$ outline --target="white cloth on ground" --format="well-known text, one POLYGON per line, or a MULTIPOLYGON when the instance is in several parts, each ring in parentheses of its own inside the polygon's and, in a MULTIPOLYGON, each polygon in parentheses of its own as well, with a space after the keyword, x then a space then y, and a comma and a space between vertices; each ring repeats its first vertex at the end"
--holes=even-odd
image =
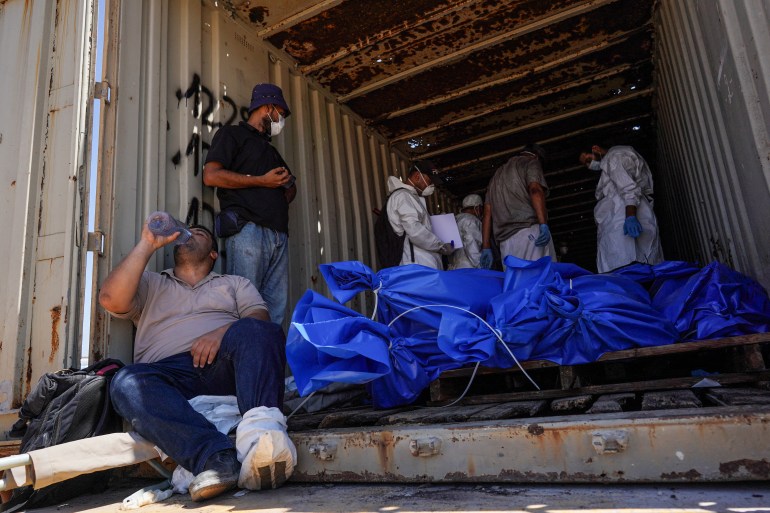
POLYGON ((278 408, 270 408, 262 406, 254 408, 245 413, 243 419, 236 430, 236 447, 239 460, 242 464, 238 483, 239 487, 255 490, 276 488, 281 485, 292 475, 297 458, 296 448, 287 433, 286 418, 278 408))
MULTIPOLYGON (((241 417, 235 396, 222 396, 200 395, 189 400, 190 405, 216 427, 218 431, 224 434, 229 434, 232 429, 241 421, 241 417)), ((188 470, 178 465, 173 473, 171 482, 175 493, 184 494, 188 492, 188 488, 195 476, 188 470)))
POLYGON ((237 399, 235 396, 223 396, 201 395, 193 398, 189 400, 190 405, 216 427, 219 432, 227 434, 235 428, 242 419, 238 406, 237 399))

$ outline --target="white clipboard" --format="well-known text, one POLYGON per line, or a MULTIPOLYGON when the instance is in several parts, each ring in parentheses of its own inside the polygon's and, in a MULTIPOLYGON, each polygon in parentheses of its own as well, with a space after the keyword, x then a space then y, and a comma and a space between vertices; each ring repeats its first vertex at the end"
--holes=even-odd
POLYGON ((433 233, 444 243, 453 242, 456 249, 458 249, 463 247, 462 241, 454 214, 443 214, 441 215, 434 215, 430 216, 430 219, 433 233))

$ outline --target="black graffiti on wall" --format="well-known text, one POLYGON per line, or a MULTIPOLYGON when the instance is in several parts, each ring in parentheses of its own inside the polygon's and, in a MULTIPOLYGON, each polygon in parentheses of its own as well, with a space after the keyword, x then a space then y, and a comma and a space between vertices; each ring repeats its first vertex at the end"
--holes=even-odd
POLYGON ((176 91, 176 95, 179 107, 183 98, 187 102, 191 97, 193 100, 193 116, 197 118, 201 118, 204 125, 214 128, 218 128, 224 125, 233 124, 240 113, 242 119, 247 119, 248 111, 247 107, 238 107, 234 100, 226 95, 222 96, 221 101, 228 106, 223 108, 223 112, 227 112, 228 116, 224 122, 212 122, 211 117, 218 102, 218 100, 207 86, 201 83, 200 76, 196 73, 186 90, 182 92, 181 88, 176 91))
MULTIPOLYGON (((183 108, 187 109, 192 108, 191 113, 195 119, 201 119, 201 127, 207 127, 211 130, 203 130, 204 134, 213 134, 216 130, 225 125, 229 125, 248 118, 248 106, 239 107, 233 99, 225 95, 220 98, 213 94, 207 86, 202 83, 200 76, 196 73, 186 88, 180 88, 176 90, 177 109, 183 108), (213 121, 217 106, 219 106, 220 122, 213 121)), ((213 188, 208 187, 203 184, 201 172, 205 154, 210 148, 210 143, 202 137, 200 130, 196 130, 191 126, 187 144, 184 149, 180 148, 171 158, 174 167, 179 167, 185 160, 187 167, 192 162, 192 175, 197 178, 200 174, 200 190, 202 199, 195 195, 190 199, 185 218, 186 224, 206 224, 213 228, 213 221, 215 214, 213 188)), ((172 129, 169 123, 167 130, 172 129)))
POLYGON ((211 217, 213 219, 215 215, 215 210, 213 206, 204 201, 202 205, 199 209, 200 201, 197 197, 193 197, 190 202, 185 218, 185 222, 188 226, 200 224, 199 215, 199 210, 208 213, 211 217))
MULTIPOLYGON (((192 113, 194 118, 201 119, 202 125, 215 129, 234 123, 239 116, 245 121, 248 117, 248 107, 244 106, 239 108, 233 99, 224 94, 221 99, 222 110, 227 116, 224 122, 213 122, 212 118, 219 101, 207 86, 203 85, 197 72, 193 77, 191 82, 183 93, 181 88, 176 91, 179 109, 184 99, 185 107, 189 107, 189 101, 192 101, 192 113)), ((208 150, 210 146, 207 141, 202 141, 199 133, 192 132, 184 153, 184 157, 193 157, 193 175, 197 177, 201 169, 202 152, 208 150)), ((178 166, 182 160, 182 150, 180 149, 171 158, 173 165, 178 166)))

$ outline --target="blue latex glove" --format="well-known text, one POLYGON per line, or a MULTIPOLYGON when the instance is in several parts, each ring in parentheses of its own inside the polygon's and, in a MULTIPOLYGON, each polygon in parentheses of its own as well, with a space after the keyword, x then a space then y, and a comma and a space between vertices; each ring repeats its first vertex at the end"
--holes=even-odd
POLYGON ((547 224, 540 224, 540 234, 535 241, 535 246, 540 247, 547 245, 551 238, 550 230, 547 224))
POLYGON ((624 227, 624 234, 633 238, 637 238, 642 233, 643 229, 636 216, 629 216, 625 218, 624 227))
POLYGON ((492 265, 493 261, 493 255, 492 250, 488 248, 489 249, 483 249, 481 253, 480 260, 480 268, 485 269, 490 269, 492 265))

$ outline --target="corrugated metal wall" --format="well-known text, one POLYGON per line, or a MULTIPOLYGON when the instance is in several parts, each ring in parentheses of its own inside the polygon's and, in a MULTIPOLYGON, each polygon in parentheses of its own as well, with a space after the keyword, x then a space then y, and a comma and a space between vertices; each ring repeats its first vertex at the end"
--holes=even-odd
POLYGON ((658 86, 657 109, 659 148, 656 193, 660 198, 662 226, 667 258, 693 259, 706 263, 716 259, 752 276, 770 289, 770 234, 767 209, 770 204, 770 64, 770 2, 763 0, 662 0, 659 11, 656 57, 658 86))
POLYGON ((0 104, 0 217, 3 221, 3 242, 0 246, 0 261, 4 265, 0 277, 0 432, 41 374, 77 363, 81 292, 80 284, 83 198, 86 193, 87 114, 91 85, 91 27, 92 1, 62 0, 58 2, 13 0, 0 2, 0 89, 3 99, 0 104))
MULTIPOLYGON (((254 83, 270 81, 282 87, 292 113, 283 132, 272 140, 297 177, 298 194, 290 208, 290 309, 309 288, 330 296, 317 267, 321 263, 357 259, 375 268, 372 209, 381 207, 386 195, 386 178, 393 174, 403 175, 409 165, 404 157, 390 150, 388 142, 368 130, 359 119, 288 66, 255 37, 253 32, 212 3, 181 0, 160 4, 147 0, 139 10, 135 4, 125 2, 113 18, 131 45, 119 44, 119 69, 114 70, 115 142, 115 161, 104 164, 103 197, 113 201, 111 217, 99 216, 109 226, 108 251, 100 266, 100 279, 129 252, 138 238, 142 220, 155 208, 167 209, 180 218, 212 226, 217 205, 214 190, 203 185, 201 171, 209 143, 219 126, 243 120, 254 83)), ((100 325, 94 335, 109 338, 111 354, 126 358, 131 332, 124 322, 107 320, 99 311, 100 325)), ((430 200, 432 212, 451 211, 454 206, 445 196, 430 200)), ((170 249, 149 264, 155 271, 174 264, 170 249)), ((371 313, 373 298, 359 296, 349 306, 365 313, 371 313)))

